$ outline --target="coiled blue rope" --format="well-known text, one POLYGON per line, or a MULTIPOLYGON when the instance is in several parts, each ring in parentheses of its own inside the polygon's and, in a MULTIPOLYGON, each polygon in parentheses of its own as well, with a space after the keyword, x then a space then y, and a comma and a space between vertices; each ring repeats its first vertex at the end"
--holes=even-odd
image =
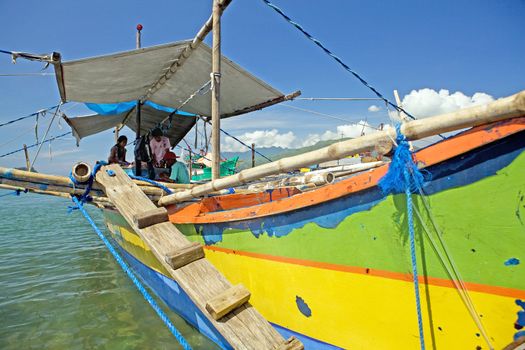
POLYGON ((324 46, 319 40, 315 38, 304 29, 301 25, 294 21, 288 16, 278 7, 269 1, 267 0, 262 0, 264 3, 281 15, 284 19, 295 27, 319 47, 327 54, 337 62, 347 71, 355 77, 364 85, 369 89, 378 97, 383 100, 383 101, 397 110, 404 113, 412 119, 417 119, 402 108, 391 102, 386 98, 378 91, 347 65, 337 56, 324 46))
POLYGON ((146 300, 151 306, 170 331, 185 350, 191 350, 191 347, 182 335, 176 328, 169 319, 138 279, 127 264, 124 261, 115 249, 104 235, 99 229, 96 224, 84 208, 82 203, 78 198, 73 196, 72 199, 79 210, 90 224, 99 237, 104 243, 122 269, 123 269, 146 300))
POLYGON ((145 177, 137 176, 132 174, 128 174, 129 177, 134 179, 150 183, 151 184, 162 189, 163 190, 168 194, 172 194, 173 192, 173 191, 164 185, 163 185, 160 183, 145 177))
POLYGON ((425 346, 421 306, 419 291, 419 284, 415 244, 415 234, 413 218, 412 192, 421 188, 424 180, 424 176, 418 168, 413 159, 412 154, 409 149, 409 144, 406 138, 401 132, 400 125, 396 126, 397 135, 396 139, 397 147, 395 151, 387 173, 379 182, 378 185, 385 194, 394 193, 405 193, 407 206, 407 220, 409 232, 410 251, 416 306, 419 333, 420 347, 424 350, 425 346))
MULTIPOLYGON (((81 201, 79 202, 84 203, 92 201, 92 199, 89 195, 90 191, 91 192, 94 181, 96 174, 102 166, 107 165, 107 162, 103 161, 98 161, 95 165, 91 174, 87 181, 81 183, 76 180, 72 175, 72 173, 70 173, 69 177, 72 182, 76 185, 83 184, 87 184, 87 185, 83 194, 79 196, 74 196, 81 201)), ((68 210, 70 212, 79 208, 75 207, 72 207, 70 206, 68 210)))

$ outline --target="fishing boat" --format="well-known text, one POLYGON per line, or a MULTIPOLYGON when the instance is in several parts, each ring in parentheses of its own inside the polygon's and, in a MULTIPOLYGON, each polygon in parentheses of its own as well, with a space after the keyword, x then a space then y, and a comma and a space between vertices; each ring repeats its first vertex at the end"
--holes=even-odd
MULTIPOLYGON (((197 247, 202 247, 206 260, 233 284, 242 284, 250 293, 250 303, 282 338, 300 340, 280 348, 333 349, 415 349, 425 344, 435 349, 475 349, 500 348, 513 341, 519 305, 515 301, 525 299, 524 251, 520 245, 525 229, 525 91, 486 105, 420 120, 403 122, 397 131, 392 128, 293 157, 247 169, 223 178, 219 177, 219 120, 246 113, 298 97, 298 91, 285 95, 219 54, 216 41, 212 49, 201 42, 210 29, 218 30, 220 14, 230 1, 216 2, 214 13, 195 39, 82 60, 63 62, 57 53, 46 58, 54 65, 62 101, 86 102, 117 111, 67 119, 77 139, 125 125, 136 131, 139 138, 161 124, 172 141, 177 144, 199 120, 212 124, 214 149, 212 181, 196 186, 171 186, 172 195, 140 183, 143 192, 160 207, 166 208, 170 225, 197 247), (305 173, 293 181, 276 183, 264 178, 371 150, 394 157, 392 162, 382 162, 336 176, 329 172, 321 172, 321 180, 315 181, 305 173), (462 131, 411 153, 412 164, 423 172, 423 180, 404 191, 397 189, 384 190, 382 179, 396 166, 407 166, 396 161, 397 150, 408 141, 457 130, 462 131), (252 190, 247 186, 254 183, 263 184, 252 190), (201 91, 212 91, 211 98, 201 91)), ((143 235, 138 221, 130 220, 122 205, 117 205, 105 184, 112 175, 110 169, 95 178, 102 186, 92 188, 94 201, 101 209, 110 235, 125 259, 155 293, 171 308, 222 348, 269 348, 257 343, 234 343, 220 328, 235 317, 212 319, 170 269, 165 260, 143 235)), ((0 181, 7 186, 43 192, 82 194, 84 189, 67 179, 1 169, 0 181)), ((245 331, 255 337, 259 330, 247 326, 245 331)), ((249 308, 234 312, 239 316, 249 308)))

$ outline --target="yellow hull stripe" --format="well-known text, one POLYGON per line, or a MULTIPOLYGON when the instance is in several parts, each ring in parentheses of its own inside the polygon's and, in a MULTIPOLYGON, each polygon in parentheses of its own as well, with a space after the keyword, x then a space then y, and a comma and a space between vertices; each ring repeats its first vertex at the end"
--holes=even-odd
MULTIPOLYGON (((285 263, 209 250, 205 250, 207 258, 233 283, 242 283, 253 293, 250 301, 269 321, 319 340, 345 348, 354 349, 419 349, 418 331, 413 286, 410 282, 285 263), (301 298, 312 312, 310 317, 303 316, 297 305, 297 297, 301 298)), ((421 294, 425 335, 428 348, 433 341, 436 349, 467 349, 486 348, 484 341, 455 289, 432 285, 421 285, 421 294), (431 311, 432 321, 429 320, 429 304, 431 311)), ((517 309, 513 298, 471 291, 471 297, 496 348, 500 348, 512 341, 514 321, 517 309)))

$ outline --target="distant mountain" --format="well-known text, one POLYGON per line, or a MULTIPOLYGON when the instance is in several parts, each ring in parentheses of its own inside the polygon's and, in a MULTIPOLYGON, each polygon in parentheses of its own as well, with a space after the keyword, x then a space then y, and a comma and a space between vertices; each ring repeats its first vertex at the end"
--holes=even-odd
MULTIPOLYGON (((290 149, 278 147, 260 148, 255 147, 257 151, 269 158, 273 161, 307 152, 325 147, 337 142, 340 142, 349 138, 344 139, 320 141, 314 145, 295 149, 290 149)), ((221 152, 222 157, 229 158, 239 156, 239 160, 237 170, 242 170, 251 167, 251 150, 243 152, 221 152)), ((260 165, 270 162, 258 154, 256 154, 255 161, 255 165, 260 165)))

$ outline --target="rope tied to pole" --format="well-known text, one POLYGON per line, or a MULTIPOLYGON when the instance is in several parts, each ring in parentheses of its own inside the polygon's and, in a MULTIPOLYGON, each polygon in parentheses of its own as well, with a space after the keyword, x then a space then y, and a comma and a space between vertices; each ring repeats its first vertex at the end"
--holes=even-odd
MULTIPOLYGON (((83 184, 87 184, 84 193, 81 195, 71 195, 81 203, 84 204, 93 200, 89 193, 91 192, 92 188, 95 178, 96 173, 99 171, 102 166, 107 165, 107 162, 102 161, 98 161, 95 165, 91 174, 88 180, 84 182, 80 182, 75 179, 71 172, 69 177, 75 186, 83 184)), ((78 209, 78 206, 69 206, 68 211, 69 213, 73 211, 78 209)))
POLYGON ((419 291, 419 283, 415 245, 415 234, 413 218, 413 214, 412 193, 421 188, 424 180, 424 175, 418 168, 414 161, 410 150, 408 141, 405 136, 401 133, 401 126, 399 123, 396 127, 397 135, 396 139, 397 147, 386 175, 379 181, 378 185, 385 194, 394 193, 405 193, 407 206, 407 219, 409 234, 411 260, 416 306, 420 345, 420 349, 425 350, 425 345, 421 306, 419 291))
POLYGON ((162 321, 167 327, 181 345, 184 350, 191 350, 192 348, 183 336, 177 329, 153 298, 148 292, 130 268, 124 261, 120 255, 101 231, 89 214, 85 209, 81 200, 74 196, 71 198, 75 204, 77 209, 82 213, 93 229, 108 249, 120 266, 131 280, 135 286, 140 292, 144 298, 151 306, 162 321))

